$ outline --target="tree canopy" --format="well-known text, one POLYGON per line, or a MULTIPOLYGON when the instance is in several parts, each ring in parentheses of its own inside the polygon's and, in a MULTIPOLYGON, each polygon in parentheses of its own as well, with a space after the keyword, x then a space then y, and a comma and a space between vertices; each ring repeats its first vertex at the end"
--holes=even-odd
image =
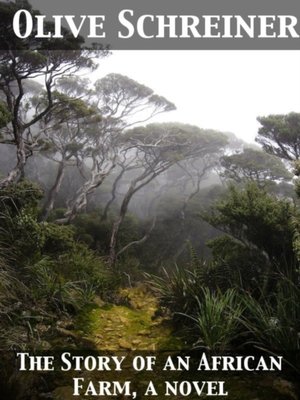
POLYGON ((268 153, 290 161, 298 160, 300 156, 300 114, 293 112, 286 115, 281 114, 275 115, 271 115, 264 117, 259 117, 258 120, 261 125, 258 131, 258 135, 255 140, 260 144, 261 144, 264 150, 268 153))
POLYGON ((293 175, 288 171, 283 163, 279 158, 264 152, 258 149, 245 148, 243 152, 221 157, 220 165, 222 169, 221 172, 221 176, 239 183, 250 181, 256 182, 261 186, 265 186, 267 183, 285 181, 290 181, 293 175))
MULTIPOLYGON (((17 163, 6 178, 1 180, 0 185, 4 186, 17 180, 24 175, 24 170, 27 160, 39 147, 40 140, 39 122, 50 113, 50 111, 61 104, 61 98, 55 95, 55 86, 59 77, 85 69, 92 70, 98 65, 94 60, 92 51, 82 48, 82 38, 75 39, 65 31, 65 36, 58 47, 53 46, 52 40, 41 40, 36 42, 32 35, 26 40, 16 39, 12 40, 9 35, 13 31, 10 26, 13 14, 21 5, 34 15, 37 11, 33 10, 26 0, 13 3, 1 3, 1 32, 2 48, 0 54, 0 97, 11 117, 10 122, 1 128, 1 143, 12 145, 16 146, 17 163), (36 102, 37 97, 28 90, 28 84, 39 78, 43 82, 42 93, 40 101, 36 102), (34 99, 35 107, 29 106, 34 99)), ((106 51, 98 52, 98 56, 106 55, 106 51)))

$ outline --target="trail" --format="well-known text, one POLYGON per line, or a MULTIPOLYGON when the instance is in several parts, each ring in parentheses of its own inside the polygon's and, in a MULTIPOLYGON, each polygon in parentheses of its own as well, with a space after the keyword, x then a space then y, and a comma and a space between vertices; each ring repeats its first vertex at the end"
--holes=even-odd
MULTIPOLYGON (((82 338, 81 345, 90 344, 92 350, 97 350, 102 354, 126 354, 130 360, 130 355, 139 354, 160 354, 159 350, 175 350, 175 354, 184 347, 183 340, 176 336, 172 328, 171 320, 164 316, 160 316, 158 312, 159 308, 158 300, 145 285, 141 284, 138 287, 123 289, 119 294, 122 299, 122 305, 104 304, 100 299, 91 307, 83 311, 76 325, 76 334, 82 338)), ((196 381, 200 380, 224 381, 230 396, 219 396, 218 398, 226 400, 298 400, 295 389, 291 383, 276 375, 268 373, 253 374, 241 373, 202 373, 188 377, 196 381)), ((113 371, 111 373, 83 372, 80 376, 90 381, 96 382, 105 378, 110 381, 127 380, 132 381, 132 387, 138 394, 135 400, 139 400, 150 397, 144 395, 148 382, 152 379, 159 394, 154 398, 159 399, 171 398, 164 395, 165 387, 165 381, 185 381, 185 376, 175 372, 164 372, 162 367, 158 362, 152 372, 143 371, 141 372, 133 371, 130 362, 123 366, 122 375, 113 371)), ((61 378, 60 383, 53 393, 53 400, 73 400, 73 389, 70 383, 74 375, 70 374, 69 381, 64 374, 61 378)), ((193 399, 200 399, 197 394, 193 393, 187 397, 193 399)), ((95 397, 83 395, 77 399, 89 399, 95 397)), ((176 398, 180 400, 188 398, 179 394, 176 398)), ((117 396, 112 398, 123 399, 132 397, 117 396)), ((103 399, 108 399, 112 396, 104 396, 103 399)), ((169 352, 163 354, 162 359, 166 356, 169 352)), ((205 394, 200 398, 206 398, 205 394)))
POLYGON ((174 350, 182 348, 182 342, 174 333, 172 329, 171 322, 168 318, 160 316, 156 316, 158 311, 158 301, 145 285, 140 285, 136 287, 124 289, 120 292, 120 296, 127 305, 118 305, 104 304, 93 308, 86 314, 81 316, 79 322, 80 327, 86 334, 86 339, 92 341, 98 350, 110 351, 127 350, 174 350))

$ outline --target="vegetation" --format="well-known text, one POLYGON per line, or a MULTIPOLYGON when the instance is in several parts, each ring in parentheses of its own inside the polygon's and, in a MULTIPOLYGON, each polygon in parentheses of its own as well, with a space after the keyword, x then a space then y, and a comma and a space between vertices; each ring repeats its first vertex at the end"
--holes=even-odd
MULTIPOLYGON (((186 325, 185 345, 216 354, 245 351, 282 355, 288 366, 299 374, 300 297, 299 274, 300 250, 299 180, 292 178, 300 175, 300 114, 261 116, 257 141, 263 148, 249 147, 231 135, 180 123, 151 123, 152 116, 175 109, 174 104, 133 79, 113 72, 95 82, 80 78, 75 73, 95 69, 95 53, 83 50, 81 38, 72 43, 66 34, 67 52, 47 50, 41 41, 32 52, 32 39, 7 45, 0 57, 0 348, 49 349, 61 344, 83 345, 86 334, 101 335, 107 339, 117 317, 132 343, 119 339, 120 330, 114 331, 115 348, 127 349, 156 346, 155 331, 159 336, 159 343, 177 348, 183 342, 176 337, 186 325), (132 330, 143 328, 147 337, 139 341, 132 330), (128 326, 125 316, 131 318, 132 326, 128 326), (177 333, 170 328, 170 318, 177 333)), ((5 13, 4 25, 14 11, 14 3, 0 4, 5 13)), ((27 2, 23 2, 30 12, 35 13, 27 2)), ((102 50, 97 56, 107 55, 102 50)))
POLYGON ((233 289, 229 289, 223 293, 219 292, 212 293, 208 288, 204 288, 201 299, 198 299, 198 305, 195 317, 193 317, 199 338, 195 345, 198 346, 203 346, 212 352, 216 352, 223 353, 230 348, 230 344, 236 339, 238 333, 240 333, 240 325, 239 318, 241 317, 243 310, 242 305, 236 299, 236 293, 233 289))
POLYGON ((96 294, 103 296, 116 287, 117 281, 107 269, 102 259, 85 245, 76 241, 72 227, 53 224, 38 221, 38 202, 41 197, 41 191, 37 186, 23 180, 20 184, 11 185, 1 192, 0 201, 1 229, 0 234, 1 274, 2 278, 1 289, 1 295, 2 313, 4 317, 1 321, 1 343, 4 349, 13 345, 22 346, 30 344, 39 345, 39 336, 35 329, 37 324, 45 320, 52 325, 66 313, 73 313, 91 301, 96 294))
POLYGON ((282 161, 278 158, 274 156, 257 149, 245 148, 243 152, 221 157, 221 165, 222 169, 221 174, 224 178, 232 180, 237 183, 254 182, 263 188, 269 185, 273 185, 277 186, 276 183, 285 181, 288 182, 292 180, 292 175, 286 168, 282 161))

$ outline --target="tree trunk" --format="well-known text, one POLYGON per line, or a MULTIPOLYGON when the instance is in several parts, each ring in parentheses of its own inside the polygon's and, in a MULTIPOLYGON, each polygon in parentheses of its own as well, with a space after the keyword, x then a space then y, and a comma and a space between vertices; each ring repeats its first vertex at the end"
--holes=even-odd
POLYGON ((148 230, 142 238, 138 240, 133 241, 129 243, 120 250, 118 251, 116 255, 117 257, 129 249, 130 247, 142 244, 143 243, 148 239, 151 233, 155 227, 156 223, 156 215, 153 220, 151 225, 148 230))
POLYGON ((24 178, 24 171, 26 163, 28 157, 26 154, 25 143, 24 145, 23 139, 20 139, 17 148, 17 162, 16 166, 12 169, 6 177, 0 181, 0 189, 2 189, 8 186, 13 183, 14 183, 23 178, 24 178))
POLYGON ((128 208, 129 203, 132 197, 135 192, 135 183, 132 183, 129 188, 124 198, 120 209, 119 218, 118 218, 113 225, 110 242, 109 261, 111 266, 112 266, 116 263, 117 257, 117 250, 116 252, 118 236, 121 224, 122 224, 126 215, 128 208))
POLYGON ((116 197, 116 190, 119 182, 123 176, 126 171, 126 170, 124 167, 116 178, 113 184, 112 188, 111 197, 109 201, 107 203, 104 209, 103 213, 101 217, 101 221, 106 221, 108 214, 109 209, 111 205, 114 201, 116 197))
POLYGON ((110 242, 109 261, 111 266, 115 265, 118 255, 116 250, 117 246, 117 241, 120 227, 123 222, 127 212, 129 203, 130 203, 132 197, 137 191, 141 189, 153 180, 160 173, 164 172, 167 168, 166 166, 163 168, 161 168, 160 172, 154 171, 154 169, 146 170, 138 177, 132 181, 126 194, 123 199, 120 209, 119 217, 113 225, 113 227, 110 242))
POLYGON ((120 216, 117 221, 113 224, 110 242, 109 257, 109 262, 110 266, 112 266, 116 263, 117 255, 116 249, 117 245, 117 240, 119 229, 124 219, 125 214, 124 216, 120 216))
POLYGON ((65 162, 63 159, 59 164, 55 181, 54 185, 51 188, 48 194, 46 202, 43 208, 42 217, 43 221, 47 220, 51 211, 53 210, 54 204, 58 193, 61 187, 62 182, 65 174, 65 162))
POLYGON ((67 211, 66 212, 64 218, 55 221, 56 223, 61 224, 67 224, 71 222, 75 218, 77 214, 85 208, 87 204, 87 196, 93 193, 95 189, 96 189, 100 186, 111 171, 115 166, 113 163, 107 171, 99 173, 99 172, 92 171, 92 174, 89 180, 81 187, 79 189, 76 194, 74 199, 69 202, 67 211))

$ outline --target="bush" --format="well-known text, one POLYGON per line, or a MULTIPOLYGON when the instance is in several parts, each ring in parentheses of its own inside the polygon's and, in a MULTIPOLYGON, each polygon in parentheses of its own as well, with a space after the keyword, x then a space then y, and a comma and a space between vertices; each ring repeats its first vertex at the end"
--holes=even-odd
POLYGON ((195 310, 197 302, 197 296, 202 287, 197 275, 196 271, 186 270, 176 266, 170 272, 163 268, 163 277, 145 274, 148 279, 151 286, 157 295, 160 301, 160 303, 163 307, 167 307, 174 313, 185 313, 190 314, 195 310))
POLYGON ((96 293, 103 296, 109 295, 115 288, 118 282, 100 258, 84 244, 77 242, 74 236, 74 227, 57 225, 38 221, 38 204, 41 192, 37 187, 27 182, 23 182, 12 186, 0 192, 0 216, 1 220, 0 237, 0 302, 2 317, 0 323, 0 342, 8 344, 29 345, 30 340, 40 340, 35 335, 35 327, 37 322, 47 318, 52 323, 63 313, 75 313, 87 303, 92 301, 96 293))
POLYGON ((37 214, 37 207, 39 203, 43 196, 43 192, 41 188, 37 185, 31 182, 25 180, 18 183, 12 184, 8 186, 0 191, 0 214, 8 213, 12 216, 16 214, 21 210, 34 210, 37 214))
POLYGON ((229 289, 223 293, 219 291, 215 292, 210 291, 208 288, 202 288, 201 298, 197 298, 197 310, 195 316, 186 315, 194 321, 195 325, 195 329, 199 336, 199 338, 196 344, 198 346, 205 347, 208 351, 223 353, 224 351, 229 349, 230 345, 240 334, 240 330, 241 324, 239 319, 242 315, 243 309, 235 290, 229 289))
POLYGON ((257 300, 245 293, 242 299, 245 307, 245 311, 241 321, 248 334, 248 343, 260 349, 269 353, 275 353, 284 356, 285 360, 294 368, 300 372, 300 359, 299 355, 300 345, 300 290, 298 286, 290 280, 284 277, 278 278, 277 289, 271 297, 257 300))

